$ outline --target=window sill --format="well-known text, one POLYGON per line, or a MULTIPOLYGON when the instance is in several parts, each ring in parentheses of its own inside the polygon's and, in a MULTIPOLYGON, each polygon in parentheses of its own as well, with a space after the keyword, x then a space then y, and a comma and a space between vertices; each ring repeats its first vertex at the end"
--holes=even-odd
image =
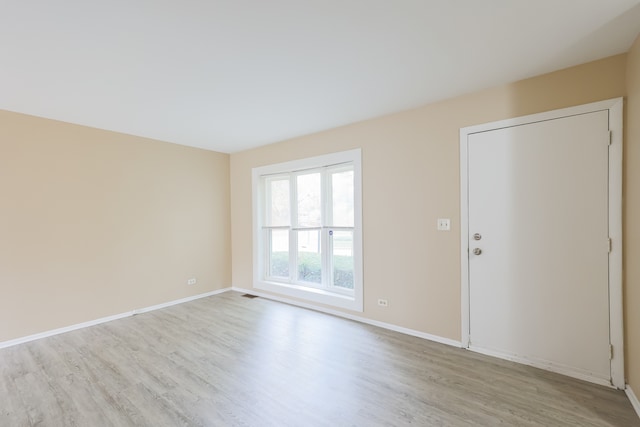
POLYGON ((255 281, 254 288, 292 297, 323 304, 333 307, 346 309, 359 312, 363 312, 363 306, 362 301, 358 301, 355 296, 344 295, 310 287, 305 287, 298 285, 292 285, 283 283, 267 281, 255 281))

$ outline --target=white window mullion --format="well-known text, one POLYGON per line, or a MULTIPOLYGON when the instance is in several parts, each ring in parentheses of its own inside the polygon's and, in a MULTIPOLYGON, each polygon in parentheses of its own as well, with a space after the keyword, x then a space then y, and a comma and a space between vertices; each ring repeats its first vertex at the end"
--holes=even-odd
POLYGON ((331 280, 330 275, 330 259, 328 255, 329 251, 329 236, 330 230, 326 227, 322 227, 320 235, 321 242, 322 278, 322 287, 326 289, 330 287, 331 280))
POLYGON ((322 251, 322 264, 323 286, 327 289, 331 288, 333 283, 331 255, 331 227, 333 223, 332 216, 332 197, 330 179, 330 175, 328 172, 328 168, 324 168, 322 172, 322 198, 323 214, 322 251))
POLYGON ((298 241, 297 237, 298 237, 296 232, 292 230, 289 234, 290 249, 289 256, 289 279, 290 283, 294 283, 297 279, 297 245, 298 241))
POLYGON ((271 252, 270 248, 271 242, 271 230, 268 228, 263 228, 263 250, 265 254, 267 254, 265 262, 263 262, 263 277, 270 277, 271 275, 270 269, 271 261, 271 252))
POLYGON ((327 288, 326 261, 326 244, 325 231, 326 219, 325 192, 325 167, 319 170, 320 175, 320 195, 321 203, 320 222, 321 228, 319 232, 320 259, 321 279, 320 288, 325 289, 327 288))
POLYGON ((296 174, 292 173, 289 173, 290 191, 290 227, 289 240, 290 244, 289 259, 289 263, 290 283, 293 283, 297 281, 297 263, 298 241, 297 229, 298 225, 297 193, 297 185, 296 174))

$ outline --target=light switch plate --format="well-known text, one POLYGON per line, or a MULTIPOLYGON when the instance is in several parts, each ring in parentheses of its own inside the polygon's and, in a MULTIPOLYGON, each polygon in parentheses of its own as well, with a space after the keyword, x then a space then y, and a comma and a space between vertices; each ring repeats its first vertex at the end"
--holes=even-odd
POLYGON ((437 221, 437 230, 440 231, 450 231, 450 219, 446 218, 439 218, 437 221))

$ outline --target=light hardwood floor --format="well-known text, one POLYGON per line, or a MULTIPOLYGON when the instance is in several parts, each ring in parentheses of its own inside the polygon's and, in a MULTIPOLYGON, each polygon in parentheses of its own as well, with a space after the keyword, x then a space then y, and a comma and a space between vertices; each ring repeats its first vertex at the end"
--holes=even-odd
POLYGON ((640 426, 640 421, 623 392, 417 338, 261 298, 250 299, 231 292, 0 350, 0 426, 406 426, 640 426))

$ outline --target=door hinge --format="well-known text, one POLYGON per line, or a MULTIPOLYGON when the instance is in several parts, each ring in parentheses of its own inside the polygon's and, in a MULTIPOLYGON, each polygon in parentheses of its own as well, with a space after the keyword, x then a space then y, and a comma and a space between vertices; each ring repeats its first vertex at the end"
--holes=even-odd
POLYGON ((609 238, 607 240, 607 249, 608 253, 611 253, 612 249, 612 240, 613 239, 609 238))
POLYGON ((609 349, 609 360, 612 360, 613 358, 613 345, 610 344, 609 349))
POLYGON ((608 145, 612 145, 612 131, 610 131, 612 130, 608 131, 608 145))

